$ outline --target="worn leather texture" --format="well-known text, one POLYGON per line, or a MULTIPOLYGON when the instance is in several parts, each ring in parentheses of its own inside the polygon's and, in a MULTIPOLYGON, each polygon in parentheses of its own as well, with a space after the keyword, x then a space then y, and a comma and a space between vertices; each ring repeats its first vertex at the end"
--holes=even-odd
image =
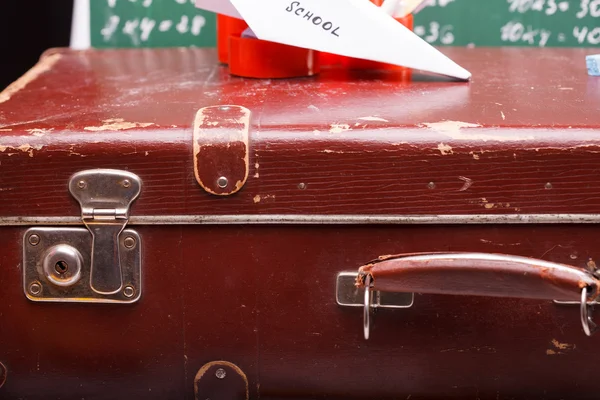
MULTIPOLYGON (((15 217, 15 226, 0 226, 0 361, 6 368, 6 381, 0 389, 1 399, 195 399, 197 373, 207 364, 219 359, 234 364, 247 376, 249 399, 449 399, 522 400, 597 399, 597 374, 593 362, 599 350, 600 336, 588 337, 582 332, 578 305, 556 305, 550 300, 416 293, 412 308, 376 310, 369 341, 364 341, 361 307, 340 307, 336 302, 336 274, 354 271, 380 255, 425 252, 470 252, 511 254, 593 270, 600 257, 598 225, 583 223, 586 214, 600 213, 600 114, 597 110, 600 81, 588 78, 583 63, 586 49, 446 49, 442 51, 473 72, 473 82, 459 83, 413 73, 413 81, 400 81, 388 73, 325 71, 311 79, 263 81, 234 78, 218 64, 215 50, 191 49, 51 50, 31 74, 0 95, 0 221, 15 217), (132 305, 33 303, 26 298, 23 287, 23 236, 28 227, 48 224, 42 217, 81 218, 81 209, 68 190, 68 180, 75 172, 95 168, 124 169, 140 176, 144 189, 129 211, 133 222, 137 217, 172 216, 173 225, 130 225, 142 238, 143 296, 132 305), (201 108, 235 104, 251 110, 248 147, 248 178, 239 192, 225 197, 203 190, 194 173, 194 118, 201 108), (281 216, 415 216, 462 215, 464 219, 452 223, 344 224, 201 224, 204 216, 281 216), (565 214, 569 224, 503 223, 503 217, 539 214, 565 214), (196 216, 198 225, 175 225, 177 216, 196 216), (497 224, 480 224, 480 216, 498 216, 497 224), (33 218, 19 225, 19 217, 33 218)), ((222 383, 210 380, 205 394, 222 383)), ((498 281, 486 273, 484 281, 498 281)))
POLYGON ((590 272, 585 269, 528 258, 502 254, 452 253, 428 254, 386 257, 382 261, 359 268, 359 286, 364 286, 365 275, 370 275, 373 290, 388 292, 415 292, 422 293, 538 299, 569 301, 580 301, 582 288, 588 288, 588 298, 595 299, 598 295, 600 283, 590 272))
POLYGON ((198 109, 194 123, 193 147, 194 151, 194 172, 198 183, 207 193, 224 196, 232 195, 242 189, 248 177, 249 143, 248 144, 251 111, 242 107, 229 105, 223 105, 198 109))
POLYGON ((466 83, 413 73, 410 82, 401 80, 392 72, 326 70, 314 78, 283 80, 250 80, 232 77, 218 62, 215 49, 130 49, 77 52, 63 49, 49 51, 33 74, 0 97, 0 216, 78 215, 77 205, 64 190, 64 182, 78 169, 111 167, 136 171, 147 187, 135 206, 135 215, 321 214, 334 215, 422 215, 461 214, 507 215, 541 213, 600 213, 600 183, 596 171, 600 166, 600 114, 597 109, 598 80, 590 79, 581 64, 588 52, 584 49, 479 49, 447 48, 442 51, 473 73, 473 81, 466 83), (194 176, 193 121, 199 109, 223 105, 239 105, 251 111, 248 157, 249 175, 243 189, 224 200, 202 190, 194 176))

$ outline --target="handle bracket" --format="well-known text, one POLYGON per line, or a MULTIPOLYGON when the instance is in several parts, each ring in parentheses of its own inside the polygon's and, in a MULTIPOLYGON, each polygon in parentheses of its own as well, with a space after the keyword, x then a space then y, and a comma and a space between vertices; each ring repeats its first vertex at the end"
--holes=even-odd
POLYGON ((336 286, 336 301, 338 305, 346 307, 363 307, 363 328, 365 339, 369 339, 370 327, 370 314, 373 309, 399 309, 410 308, 414 303, 414 293, 405 293, 383 292, 371 290, 369 283, 364 292, 357 287, 356 282, 359 275, 355 272, 342 272, 337 275, 336 286))

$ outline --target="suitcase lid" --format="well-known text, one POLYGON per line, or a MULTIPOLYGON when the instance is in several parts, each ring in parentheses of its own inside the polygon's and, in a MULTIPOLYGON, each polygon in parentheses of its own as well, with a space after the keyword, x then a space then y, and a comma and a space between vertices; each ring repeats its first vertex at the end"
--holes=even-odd
POLYGON ((34 68, 0 94, 0 217, 4 224, 58 217, 75 218, 81 214, 80 206, 68 191, 69 178, 79 171, 97 168, 123 169, 139 175, 144 187, 132 207, 132 222, 229 222, 252 221, 275 222, 443 222, 457 219, 484 222, 551 220, 558 214, 578 221, 593 220, 600 211, 600 183, 596 173, 600 165, 600 79, 586 76, 585 49, 447 48, 442 51, 474 73, 471 83, 446 81, 441 78, 414 74, 412 81, 400 81, 391 73, 325 70, 317 78, 286 80, 248 80, 229 76, 225 67, 218 66, 214 49, 177 48, 73 51, 66 49, 49 49, 34 68), (220 187, 221 168, 231 175, 226 190, 220 187), (211 118, 199 118, 200 110, 211 118), (220 149, 211 155, 211 145, 220 149))

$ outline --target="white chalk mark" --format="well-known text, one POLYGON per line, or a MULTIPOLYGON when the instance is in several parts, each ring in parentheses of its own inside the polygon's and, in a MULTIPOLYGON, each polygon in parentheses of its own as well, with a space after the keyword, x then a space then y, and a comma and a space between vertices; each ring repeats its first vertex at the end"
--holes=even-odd
POLYGON ((160 21, 159 27, 160 28, 158 28, 160 32, 164 32, 169 31, 173 24, 174 23, 170 20, 165 20, 161 22, 160 21))
POLYGON ((131 37, 132 42, 135 46, 139 46, 140 42, 140 37, 139 39, 137 29, 139 25, 139 19, 133 19, 135 20, 130 20, 126 22, 124 27, 123 28, 123 33, 131 37))
POLYGON ((141 36, 140 36, 142 41, 147 41, 149 38, 157 22, 153 20, 145 17, 146 18, 143 18, 140 26, 141 32, 141 36))
POLYGON ((112 15, 108 20, 104 28, 102 28, 100 33, 101 33, 105 42, 109 41, 112 37, 113 35, 116 31, 120 22, 120 17, 116 15, 112 15))
POLYGON ((196 36, 200 35, 202 28, 206 25, 206 21, 205 17, 201 15, 198 15, 194 17, 192 22, 191 33, 196 36))
POLYGON ((181 18, 181 21, 177 24, 176 29, 182 34, 187 33, 189 28, 188 29, 189 17, 185 15, 184 14, 181 18))

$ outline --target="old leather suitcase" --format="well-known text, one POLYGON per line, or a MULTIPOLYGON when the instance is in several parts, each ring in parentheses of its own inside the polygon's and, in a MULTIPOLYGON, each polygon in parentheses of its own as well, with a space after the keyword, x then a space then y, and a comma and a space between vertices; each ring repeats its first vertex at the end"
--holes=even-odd
POLYGON ((412 80, 398 80, 392 73, 325 71, 317 78, 274 81, 237 79, 216 63, 215 51, 196 49, 75 51, 50 49, 33 69, 0 94, 0 325, 1 399, 306 399, 323 398, 366 399, 597 399, 595 358, 599 354, 600 336, 593 336, 593 304, 599 288, 594 274, 599 257, 600 187, 600 80, 586 76, 584 49, 445 49, 451 57, 474 73, 472 82, 464 83, 413 74, 412 80))

